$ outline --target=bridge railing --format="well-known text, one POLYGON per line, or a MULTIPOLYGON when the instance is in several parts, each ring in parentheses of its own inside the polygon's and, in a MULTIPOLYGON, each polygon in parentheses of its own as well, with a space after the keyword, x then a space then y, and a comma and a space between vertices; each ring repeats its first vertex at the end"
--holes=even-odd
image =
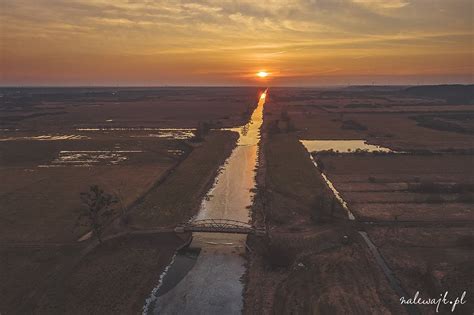
POLYGON ((190 232, 199 232, 222 233, 247 234, 264 235, 266 230, 257 228, 248 223, 240 221, 227 219, 204 219, 202 220, 197 220, 186 223, 180 225, 175 228, 175 232, 179 233, 190 232))

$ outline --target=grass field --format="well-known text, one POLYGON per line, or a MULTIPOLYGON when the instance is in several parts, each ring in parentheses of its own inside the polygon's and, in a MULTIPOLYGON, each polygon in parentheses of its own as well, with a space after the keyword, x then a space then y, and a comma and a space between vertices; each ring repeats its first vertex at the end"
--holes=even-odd
MULTIPOLYGON (((357 232, 366 231, 409 298, 419 290, 424 297, 435 297, 447 290, 455 297, 473 290, 471 271, 468 266, 473 257, 472 208, 473 167, 471 126, 473 120, 457 118, 470 116, 472 105, 441 97, 409 95, 399 90, 374 91, 354 88, 331 92, 314 89, 273 89, 269 94, 265 117, 267 137, 264 143, 265 176, 260 177, 256 210, 258 222, 264 220, 271 232, 268 241, 251 240, 255 253, 250 255, 245 313, 283 314, 288 313, 326 313, 361 312, 402 314, 406 312, 379 265, 357 232), (323 195, 328 201, 332 196, 299 140, 360 140, 410 154, 317 154, 318 164, 347 203, 356 218, 351 222, 339 207, 328 216, 327 205, 319 200, 323 195), (425 115, 433 115, 430 121, 417 118, 425 115), (373 223, 369 224, 358 223, 365 220, 373 223)), ((433 306, 423 306, 418 309, 423 314, 433 314, 433 306)), ((470 302, 458 310, 467 314, 472 307, 470 302)))
POLYGON ((170 261, 177 247, 185 242, 181 239, 165 233, 142 235, 129 234, 136 230, 178 224, 194 215, 219 169, 236 145, 237 134, 229 131, 211 131, 199 141, 192 139, 198 126, 205 122, 211 127, 233 127, 245 123, 257 97, 256 89, 218 89, 192 89, 147 91, 123 90, 117 96, 114 91, 46 90, 39 89, 5 97, 0 112, 0 270, 2 277, 0 287, 0 312, 11 313, 135 313, 140 311, 164 268, 170 261), (96 243, 95 239, 77 242, 90 228, 76 226, 78 211, 81 206, 80 194, 95 184, 117 197, 120 202, 116 204, 116 217, 125 211, 124 221, 109 219, 104 233, 106 239, 116 234, 126 234, 87 251, 96 243), (165 129, 178 127, 178 131, 165 129))

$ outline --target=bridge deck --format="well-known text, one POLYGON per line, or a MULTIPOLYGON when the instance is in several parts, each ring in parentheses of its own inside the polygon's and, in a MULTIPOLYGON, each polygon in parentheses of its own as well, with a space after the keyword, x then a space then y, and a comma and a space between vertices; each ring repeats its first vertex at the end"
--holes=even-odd
POLYGON ((183 224, 175 228, 175 232, 179 233, 190 232, 197 232, 220 233, 247 234, 261 235, 265 234, 265 230, 256 228, 249 224, 248 223, 234 220, 218 219, 206 219, 202 220, 198 220, 183 224))

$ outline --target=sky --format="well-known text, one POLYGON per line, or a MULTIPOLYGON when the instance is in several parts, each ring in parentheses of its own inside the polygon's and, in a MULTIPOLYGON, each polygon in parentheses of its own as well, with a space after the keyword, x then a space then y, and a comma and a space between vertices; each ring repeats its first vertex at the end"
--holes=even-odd
POLYGON ((0 0, 0 85, 29 86, 79 85, 84 86, 240 85, 297 86, 364 84, 409 84, 472 83, 474 70, 473 43, 473 0, 294 0, 246 1, 204 0, 200 1, 76 0, 0 0), (255 75, 261 70, 270 74, 264 79, 255 75))

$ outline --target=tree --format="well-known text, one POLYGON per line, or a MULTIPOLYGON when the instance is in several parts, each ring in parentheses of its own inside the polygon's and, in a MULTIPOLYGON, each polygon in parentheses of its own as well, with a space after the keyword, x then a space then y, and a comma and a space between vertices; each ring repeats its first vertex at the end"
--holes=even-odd
POLYGON ((116 197, 116 199, 120 208, 120 223, 123 225, 127 225, 129 220, 126 211, 125 203, 123 198, 122 189, 125 186, 123 181, 121 181, 116 189, 114 189, 114 193, 116 197))
POLYGON ((203 141, 205 136, 209 133, 213 124, 212 122, 205 122, 199 121, 196 130, 194 138, 194 141, 199 142, 203 141))
POLYGON ((108 217, 109 217, 115 213, 113 206, 118 201, 113 195, 106 193, 96 185, 91 185, 88 192, 80 193, 82 204, 81 210, 78 219, 78 224, 81 225, 87 226, 91 229, 101 244, 103 239, 101 237, 103 229, 108 217))
POLYGON ((271 135, 275 134, 280 133, 279 122, 281 120, 277 119, 276 120, 272 120, 269 124, 269 134, 271 135))
POLYGON ((288 113, 286 109, 284 109, 281 113, 280 117, 282 122, 284 123, 286 127, 285 132, 287 133, 294 130, 294 126, 288 113))
POLYGON ((290 120, 290 117, 286 109, 282 110, 280 115, 281 120, 286 122, 290 120))
POLYGON ((311 211, 310 216, 313 222, 318 224, 322 222, 322 218, 325 206, 325 196, 322 194, 314 197, 311 206, 311 211))
POLYGON ((330 216, 333 217, 334 217, 334 215, 336 207, 337 202, 335 197, 333 196, 331 199, 331 209, 330 216))

